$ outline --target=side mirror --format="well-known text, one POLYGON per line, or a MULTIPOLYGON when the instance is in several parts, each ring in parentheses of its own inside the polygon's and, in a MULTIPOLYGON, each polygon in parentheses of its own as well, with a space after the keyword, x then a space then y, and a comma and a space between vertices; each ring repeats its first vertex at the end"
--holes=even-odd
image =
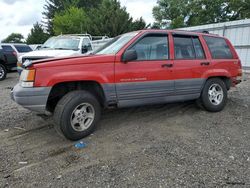
POLYGON ((129 50, 125 51, 125 52, 122 57, 122 61, 126 63, 127 62, 137 60, 138 57, 137 54, 136 50, 129 50))
POLYGON ((83 46, 82 49, 82 54, 84 54, 88 52, 88 47, 87 46, 83 46))

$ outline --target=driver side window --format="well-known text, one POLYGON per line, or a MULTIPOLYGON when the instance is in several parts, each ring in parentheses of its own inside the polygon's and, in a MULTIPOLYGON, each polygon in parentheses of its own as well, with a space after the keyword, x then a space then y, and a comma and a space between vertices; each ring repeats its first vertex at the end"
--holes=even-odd
POLYGON ((139 40, 131 49, 135 50, 137 53, 137 61, 141 61, 160 60, 165 60, 169 59, 168 41, 168 37, 167 34, 151 34, 153 35, 148 35, 139 40))

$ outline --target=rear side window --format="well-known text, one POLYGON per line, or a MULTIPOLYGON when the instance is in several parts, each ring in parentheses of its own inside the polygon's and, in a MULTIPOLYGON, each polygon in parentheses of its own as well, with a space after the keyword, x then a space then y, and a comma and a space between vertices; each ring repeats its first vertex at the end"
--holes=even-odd
POLYGON ((204 36, 204 38, 208 46, 213 59, 232 59, 233 57, 232 53, 228 45, 225 40, 226 39, 216 37, 204 36))
POLYGON ((174 35, 174 43, 175 55, 175 59, 204 59, 205 57, 204 51, 198 37, 196 36, 190 36, 178 35, 174 35))
POLYGON ((145 61, 162 60, 166 60, 169 58, 168 41, 168 36, 165 34, 151 34, 146 36, 137 42, 131 49, 134 49, 137 53, 138 58, 136 59, 139 61, 145 61))
POLYGON ((6 52, 14 52, 14 49, 10 46, 6 45, 2 45, 3 51, 6 52))
POLYGON ((32 51, 32 50, 29 46, 23 45, 14 45, 14 46, 19 53, 24 53, 32 51))

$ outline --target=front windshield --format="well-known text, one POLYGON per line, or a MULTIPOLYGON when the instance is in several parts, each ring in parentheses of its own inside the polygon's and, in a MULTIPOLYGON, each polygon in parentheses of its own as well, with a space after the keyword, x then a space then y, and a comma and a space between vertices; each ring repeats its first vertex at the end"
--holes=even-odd
POLYGON ((133 32, 125 34, 116 37, 99 49, 93 54, 101 55, 114 54, 115 54, 126 44, 134 37, 139 33, 137 32, 133 32))
POLYGON ((80 38, 66 37, 52 37, 45 42, 41 48, 44 49, 44 48, 48 49, 52 49, 67 50, 78 50, 79 48, 80 38))

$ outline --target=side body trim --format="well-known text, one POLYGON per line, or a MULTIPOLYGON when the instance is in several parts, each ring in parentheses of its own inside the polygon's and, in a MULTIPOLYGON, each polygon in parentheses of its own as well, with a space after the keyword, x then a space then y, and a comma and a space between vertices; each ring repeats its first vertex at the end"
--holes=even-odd
POLYGON ((206 79, 187 79, 183 80, 172 80, 160 81, 138 82, 130 82, 114 84, 102 84, 107 101, 107 104, 117 104, 117 106, 121 108, 124 107, 128 107, 146 105, 157 104, 182 101, 193 100, 199 98, 204 84, 205 84, 206 79))

